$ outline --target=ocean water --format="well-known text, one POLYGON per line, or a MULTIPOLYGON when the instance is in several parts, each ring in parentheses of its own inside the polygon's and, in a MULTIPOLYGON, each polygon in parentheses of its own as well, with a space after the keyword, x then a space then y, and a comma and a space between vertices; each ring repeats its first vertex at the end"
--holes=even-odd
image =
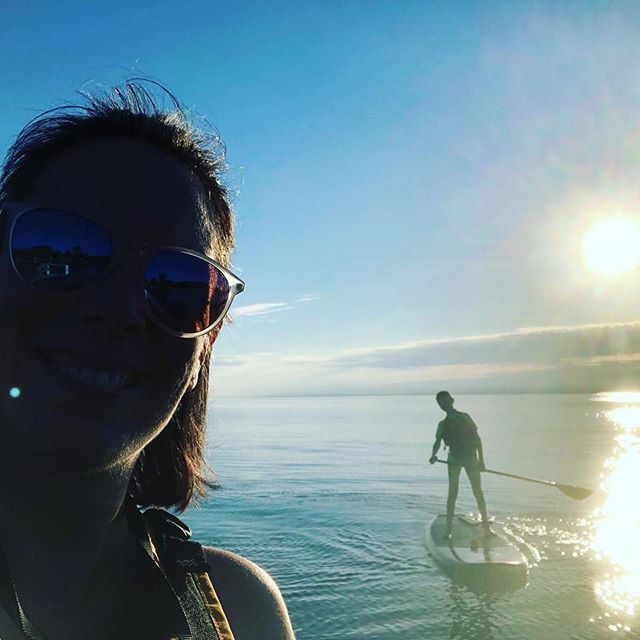
MULTIPOLYGON (((190 509, 184 516, 201 542, 230 549, 259 563, 276 579, 284 596, 299 640, 352 639, 372 640, 444 638, 526 640, 640 638, 640 395, 620 396, 554 395, 511 395, 457 396, 456 407, 473 415, 483 440, 487 467, 594 489, 594 495, 585 501, 573 501, 556 489, 484 474, 483 485, 491 515, 540 551, 542 561, 531 569, 527 587, 511 592, 479 594, 451 582, 428 556, 424 543, 424 525, 444 510, 447 486, 445 465, 428 465, 435 429, 442 415, 431 396, 243 399, 212 399, 208 457, 222 484, 199 509, 190 509)), ((463 473, 457 511, 470 513, 476 509, 468 483, 463 473)))

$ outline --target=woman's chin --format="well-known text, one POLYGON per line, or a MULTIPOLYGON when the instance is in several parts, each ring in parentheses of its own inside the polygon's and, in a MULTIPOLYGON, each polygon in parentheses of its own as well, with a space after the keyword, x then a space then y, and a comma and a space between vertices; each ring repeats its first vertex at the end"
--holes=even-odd
POLYGON ((64 423, 64 433, 60 432, 60 422, 51 423, 47 420, 10 422, 0 419, 0 459, 5 469, 12 468, 12 473, 22 468, 29 469, 35 473, 63 472, 68 473, 88 473, 106 470, 115 466, 126 465, 135 455, 131 453, 140 449, 134 445, 137 438, 128 437, 122 433, 113 433, 113 427, 96 421, 73 416, 66 416, 64 423), (20 429, 11 428, 16 424, 20 424, 20 429))

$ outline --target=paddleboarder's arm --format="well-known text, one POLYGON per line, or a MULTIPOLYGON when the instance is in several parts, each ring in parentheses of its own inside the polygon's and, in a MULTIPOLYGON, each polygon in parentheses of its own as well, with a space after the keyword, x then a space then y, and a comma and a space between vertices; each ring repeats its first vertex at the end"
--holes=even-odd
POLYGON ((440 448, 442 440, 442 435, 443 425, 440 421, 436 432, 436 436, 434 444, 432 448, 432 453, 431 457, 429 461, 431 464, 435 463, 437 458, 437 454, 440 448))
POLYGON ((477 442, 478 460, 481 472, 485 470, 485 465, 483 451, 482 443, 481 439, 479 435, 477 435, 477 442))
POLYGON ((465 414, 467 419, 472 426, 474 431, 475 443, 476 448, 478 456, 478 462, 481 470, 485 470, 485 464, 484 459, 483 448, 481 439, 479 435, 477 426, 469 414, 465 414))

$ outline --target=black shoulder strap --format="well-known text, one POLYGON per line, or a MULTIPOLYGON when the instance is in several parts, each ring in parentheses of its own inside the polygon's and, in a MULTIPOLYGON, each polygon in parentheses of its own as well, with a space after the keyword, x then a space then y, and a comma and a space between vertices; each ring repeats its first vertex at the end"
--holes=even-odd
POLYGON ((187 621, 193 640, 234 640, 232 632, 208 573, 209 568, 204 551, 199 543, 189 540, 192 531, 180 519, 161 509, 147 509, 142 515, 136 505, 130 500, 128 507, 130 522, 141 544, 159 568, 167 580, 178 600, 187 621))
POLYGON ((4 609, 5 608, 0 607, 0 631, 2 640, 25 640, 25 636, 18 628, 15 622, 4 609))

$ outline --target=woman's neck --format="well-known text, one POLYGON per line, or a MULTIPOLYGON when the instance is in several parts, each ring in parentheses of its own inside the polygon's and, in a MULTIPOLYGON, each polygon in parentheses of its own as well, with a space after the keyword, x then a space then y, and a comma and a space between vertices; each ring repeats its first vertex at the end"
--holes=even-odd
MULTIPOLYGON (((128 464, 102 471, 89 473, 57 472, 19 469, 10 464, 0 466, 0 546, 4 552, 22 605, 30 618, 47 638, 80 637, 90 629, 81 630, 82 624, 108 622, 121 606, 131 581, 131 571, 137 551, 137 542, 132 538, 123 506, 133 466, 128 464), (77 633, 69 632, 77 625, 77 633)), ((84 637, 97 637, 93 631, 84 637)))

